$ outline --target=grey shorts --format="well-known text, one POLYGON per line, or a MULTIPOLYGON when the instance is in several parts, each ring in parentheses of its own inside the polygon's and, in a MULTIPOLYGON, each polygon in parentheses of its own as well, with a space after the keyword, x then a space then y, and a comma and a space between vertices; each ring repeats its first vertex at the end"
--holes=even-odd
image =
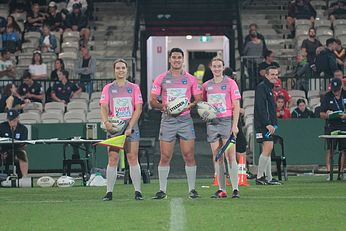
POLYGON ((184 140, 193 140, 197 137, 195 137, 195 132, 194 128, 193 121, 190 115, 179 116, 175 117, 167 115, 168 114, 163 113, 162 115, 160 128, 159 139, 160 140, 169 142, 175 140, 176 138, 180 138, 184 140))
POLYGON ((232 118, 230 117, 225 117, 223 118, 218 118, 214 119, 211 121, 207 122, 207 141, 210 143, 214 142, 220 139, 227 139, 229 138, 231 134, 232 122, 232 118))
MULTIPOLYGON (((133 131, 131 135, 127 137, 126 141, 131 142, 139 141, 140 139, 140 133, 138 125, 138 123, 136 123, 133 128, 133 131)), ((128 125, 128 122, 130 121, 126 121, 126 125, 123 130, 118 133, 113 134, 107 133, 107 137, 109 138, 117 136, 122 135, 126 129, 128 125)))

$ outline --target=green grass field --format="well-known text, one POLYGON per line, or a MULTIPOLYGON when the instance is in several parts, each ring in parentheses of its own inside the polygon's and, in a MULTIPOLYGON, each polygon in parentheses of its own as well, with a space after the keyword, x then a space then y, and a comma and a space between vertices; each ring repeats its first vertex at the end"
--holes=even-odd
POLYGON ((167 230, 172 231, 185 230, 189 231, 220 230, 340 230, 346 230, 346 182, 326 182, 324 177, 291 177, 281 186, 256 186, 252 180, 250 187, 240 187, 241 198, 237 200, 229 198, 225 199, 211 199, 210 196, 218 189, 212 185, 212 179, 197 179, 197 189, 201 198, 193 200, 187 197, 187 185, 186 180, 169 180, 168 189, 168 199, 158 201, 150 199, 158 189, 158 181, 153 180, 151 184, 143 185, 144 201, 134 201, 132 185, 124 185, 121 180, 116 184, 112 202, 100 201, 105 192, 105 187, 40 188, 0 188, 0 230, 5 231, 74 230, 98 230, 140 230, 146 231, 167 230), (211 186, 207 188, 201 186, 211 186))

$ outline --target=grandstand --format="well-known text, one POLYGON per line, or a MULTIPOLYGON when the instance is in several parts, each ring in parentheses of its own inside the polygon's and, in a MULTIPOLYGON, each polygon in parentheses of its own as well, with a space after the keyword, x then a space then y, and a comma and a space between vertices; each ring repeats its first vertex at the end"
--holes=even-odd
MULTIPOLYGON (((152 84, 156 76, 169 68, 166 56, 172 47, 184 47, 185 56, 184 68, 192 74, 197 68, 197 62, 207 67, 211 57, 217 55, 223 57, 226 67, 230 67, 241 91, 243 108, 242 127, 247 143, 246 151, 248 171, 256 174, 260 148, 256 141, 254 122, 255 89, 252 81, 259 71, 248 64, 255 60, 263 60, 262 56, 244 56, 245 39, 249 34, 249 26, 255 22, 259 34, 265 39, 266 49, 273 51, 275 60, 280 66, 282 86, 289 94, 293 103, 288 108, 291 112, 297 107, 296 101, 303 98, 308 108, 319 115, 321 99, 328 90, 330 77, 316 71, 316 65, 309 65, 303 76, 310 76, 303 84, 298 73, 299 60, 297 55, 302 55, 301 43, 308 38, 309 27, 316 28, 316 37, 324 46, 327 39, 333 37, 341 40, 342 48, 346 46, 346 18, 337 18, 332 22, 329 12, 336 0, 309 0, 316 13, 313 25, 310 19, 295 19, 293 35, 287 20, 292 1, 280 0, 88 0, 88 8, 84 13, 88 20, 87 28, 90 32, 90 38, 85 39, 82 29, 74 30, 66 28, 50 31, 57 41, 56 51, 40 52, 48 77, 39 80, 46 98, 38 102, 22 103, 19 119, 29 129, 29 139, 35 140, 44 139, 106 139, 106 134, 100 127, 100 100, 103 87, 114 80, 113 61, 121 57, 129 63, 129 81, 139 84, 143 97, 143 111, 139 120, 141 137, 139 149, 143 180, 147 177, 143 186, 144 203, 139 204, 129 200, 129 175, 125 156, 119 167, 119 176, 113 196, 115 204, 105 206, 95 202, 104 192, 104 188, 93 188, 77 187, 81 180, 95 172, 104 173, 108 160, 106 147, 66 144, 41 144, 27 145, 29 161, 29 175, 36 178, 43 175, 50 175, 56 178, 65 172, 63 165, 65 159, 86 161, 88 174, 82 175, 83 165, 72 168, 72 175, 77 182, 73 188, 40 188, 34 183, 34 189, 5 189, 0 187, 0 212, 1 217, 25 211, 33 211, 32 215, 21 218, 14 216, 0 224, 6 230, 210 230, 229 229, 252 230, 316 230, 325 229, 344 230, 345 224, 342 215, 344 196, 343 182, 326 182, 325 152, 326 146, 324 140, 318 138, 324 131, 325 121, 319 118, 279 120, 277 134, 283 137, 283 144, 275 144, 276 159, 287 161, 289 181, 283 181, 284 186, 264 188, 249 180, 250 187, 240 187, 241 199, 235 202, 227 199, 214 202, 209 197, 217 188, 212 182, 215 173, 210 146, 207 142, 206 123, 199 116, 196 109, 191 110, 196 135, 195 150, 197 165, 197 189, 202 197, 196 201, 184 199, 186 188, 184 163, 178 140, 175 145, 169 176, 169 200, 158 202, 149 199, 158 188, 158 166, 160 159, 159 135, 160 131, 161 111, 151 108, 148 101, 152 84), (63 60, 65 70, 69 71, 69 80, 82 92, 75 95, 66 103, 54 101, 51 96, 52 88, 59 80, 50 75, 57 68, 55 63, 57 59, 63 60), (83 57, 80 50, 83 46, 87 47, 90 54, 96 61, 96 68, 91 81, 91 91, 87 92, 81 82, 81 76, 76 72, 83 57), (19 219, 29 223, 26 227, 19 219), (138 223, 134 222, 133 215, 138 223)), ((11 14, 19 26, 14 33, 20 34, 20 46, 11 51, 9 58, 0 57, 0 99, 6 99, 5 86, 13 83, 18 87, 23 84, 22 75, 33 64, 34 54, 40 48, 41 32, 28 30, 27 23, 30 9, 11 4, 17 1, 0 1, 0 16, 6 19, 11 14), (6 63, 7 67, 15 66, 14 76, 2 74, 6 63)), ((40 14, 48 16, 50 0, 41 0, 40 5, 40 14)), ((65 1, 57 1, 57 10, 68 18, 65 1)), ((0 102, 0 122, 6 121, 6 110, 0 102)), ((0 36, 3 52, 9 49, 6 36, 0 36)), ((272 164, 275 177, 279 176, 277 165, 273 159, 272 164)), ((338 67, 345 72, 346 62, 338 67)), ((334 160, 334 173, 339 168, 334 160)), ((2 176, 4 164, 2 160, 0 171, 2 176)))

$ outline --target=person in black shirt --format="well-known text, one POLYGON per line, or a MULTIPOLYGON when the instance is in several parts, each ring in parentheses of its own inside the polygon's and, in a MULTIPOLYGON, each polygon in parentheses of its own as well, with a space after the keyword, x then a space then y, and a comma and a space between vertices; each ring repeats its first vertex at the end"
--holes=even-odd
POLYGON ((326 48, 324 49, 317 55, 316 60, 316 65, 317 71, 320 75, 324 75, 325 78, 333 78, 334 74, 334 72, 339 69, 338 68, 336 59, 336 55, 334 53, 337 44, 336 43, 336 39, 334 38, 330 38, 326 40, 326 48))
POLYGON ((57 11, 57 4, 53 1, 49 3, 48 8, 48 14, 46 18, 45 22, 49 27, 50 31, 54 31, 61 32, 62 34, 64 27, 63 22, 63 18, 60 12, 57 11))
POLYGON ((93 89, 93 81, 95 76, 96 70, 96 59, 92 56, 91 55, 88 48, 84 46, 80 49, 82 56, 78 62, 78 66, 76 68, 75 73, 80 75, 80 82, 81 86, 85 92, 91 94, 93 89))
POLYGON ((280 184, 278 181, 272 178, 271 169, 271 155, 273 148, 273 135, 275 132, 278 123, 277 122, 275 106, 274 97, 272 91, 274 85, 278 80, 278 72, 277 68, 271 66, 266 69, 265 79, 256 87, 255 94, 254 124, 255 129, 256 133, 256 139, 258 143, 262 143, 262 152, 259 158, 258 171, 257 175, 256 184, 263 185, 270 184, 268 185, 280 184))
POLYGON ((59 82, 53 85, 51 96, 53 101, 59 102, 63 102, 66 106, 69 103, 70 99, 74 97, 79 95, 82 89, 77 85, 73 83, 68 80, 69 72, 65 70, 61 70, 63 71, 58 72, 59 82))
POLYGON ((267 48, 264 36, 260 33, 258 31, 258 25, 254 23, 251 23, 249 26, 249 34, 247 35, 246 36, 244 40, 244 48, 246 44, 251 41, 251 39, 250 35, 252 31, 255 31, 257 33, 257 37, 261 40, 262 40, 263 46, 263 51, 267 50, 267 48))
POLYGON ((32 102, 38 102, 42 103, 42 101, 44 97, 44 92, 41 84, 33 80, 29 71, 24 71, 22 76, 23 84, 19 87, 18 92, 22 97, 23 98, 28 99, 32 102))
MULTIPOLYGON (((7 121, 0 124, 0 137, 7 138, 12 138, 12 137, 16 140, 27 140, 28 136, 28 132, 27 128, 23 125, 19 123, 19 114, 17 110, 12 109, 7 112, 7 121)), ((28 161, 27 154, 25 150, 26 146, 21 144, 15 144, 14 148, 14 152, 16 159, 18 159, 21 172, 23 178, 28 176, 28 161)), ((1 155, 7 158, 7 161, 12 161, 12 144, 8 144, 6 145, 1 145, 1 155)))
POLYGON ((262 81, 265 76, 266 70, 269 66, 273 66, 277 67, 277 68, 280 74, 280 66, 278 62, 273 61, 274 57, 273 52, 270 50, 266 50, 264 53, 264 62, 260 63, 258 68, 259 72, 259 76, 261 80, 259 81, 262 81))
MULTIPOLYGON (((326 135, 330 135, 332 131, 337 130, 346 131, 346 109, 345 111, 346 103, 346 92, 342 88, 342 80, 338 78, 333 78, 331 81, 331 91, 327 92, 321 104, 321 108, 320 117, 326 120, 325 133, 326 135), (342 111, 342 115, 337 118, 329 119, 331 113, 336 111, 342 111)), ((338 139, 335 145, 338 145, 339 151, 341 151, 341 156, 339 164, 339 172, 338 179, 343 181, 344 177, 345 152, 346 148, 346 139, 338 139)), ((326 163, 327 171, 329 172, 331 167, 330 164, 330 159, 333 154, 330 150, 331 146, 331 142, 329 140, 327 143, 326 163)), ((327 180, 330 180, 328 173, 327 180)))
POLYGON ((306 108, 306 103, 304 99, 301 98, 297 100, 297 108, 294 109, 291 114, 291 118, 313 118, 315 117, 313 112, 306 108))
POLYGON ((315 63, 316 55, 316 50, 317 48, 322 46, 321 42, 316 38, 316 29, 314 28, 310 28, 308 32, 308 38, 303 40, 301 47, 302 51, 306 53, 307 55, 307 60, 310 66, 314 64, 315 63))

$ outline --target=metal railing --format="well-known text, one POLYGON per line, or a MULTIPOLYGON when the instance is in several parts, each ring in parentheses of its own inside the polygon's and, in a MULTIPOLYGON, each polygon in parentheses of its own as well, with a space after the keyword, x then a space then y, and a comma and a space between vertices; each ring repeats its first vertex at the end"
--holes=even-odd
MULTIPOLYGON (((328 89, 329 80, 332 77, 320 75, 313 70, 308 64, 303 65, 299 65, 296 61, 295 56, 288 55, 286 56, 275 57, 274 61, 280 63, 280 78, 282 81, 282 87, 288 90, 293 90, 293 89, 306 91, 313 90, 317 90, 324 91, 328 89)), ((241 74, 240 85, 241 91, 250 90, 254 90, 258 83, 262 81, 264 77, 260 77, 258 67, 259 63, 264 61, 263 57, 255 56, 241 56, 241 74)))

